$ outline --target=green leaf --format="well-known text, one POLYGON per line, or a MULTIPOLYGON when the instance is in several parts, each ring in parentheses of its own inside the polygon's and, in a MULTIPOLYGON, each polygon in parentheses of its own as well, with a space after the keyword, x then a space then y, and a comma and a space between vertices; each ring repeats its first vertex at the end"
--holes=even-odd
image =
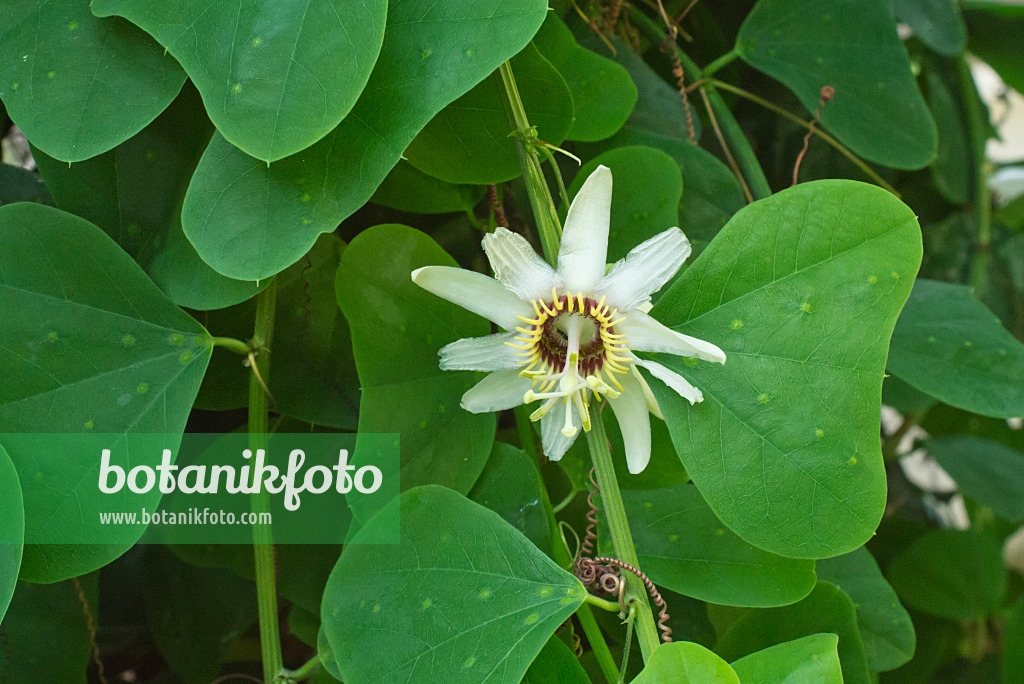
MULTIPOLYGON (((59 682, 63 684, 87 684, 87 669, 91 654, 90 639, 82 604, 75 586, 70 580, 54 584, 34 584, 19 582, 9 609, 0 626, 0 682, 59 682)), ((97 574, 80 577, 85 597, 95 620, 98 601, 97 574)))
POLYGON ((999 516, 1011 522, 1024 522, 1024 454, 998 443, 973 437, 954 437, 930 440, 927 444, 928 452, 956 482, 962 492, 979 503, 990 508, 999 516))
POLYGON ((910 547, 891 562, 887 570, 888 578, 903 601, 916 610, 926 614, 953 619, 983 619, 996 613, 1000 606, 1007 584, 1007 572, 998 546, 985 534, 972 530, 941 529, 929 532, 916 540, 910 547))
POLYGON ((967 38, 967 31, 957 4, 948 0, 894 0, 896 18, 910 26, 913 31, 929 48, 946 57, 953 57, 963 52, 967 38))
MULTIPOLYGON (((660 150, 650 147, 634 146, 613 149, 588 162, 580 168, 567 192, 571 200, 600 163, 611 169, 614 181, 607 259, 611 262, 624 258, 631 249, 647 239, 679 223, 678 209, 683 191, 683 185, 679 165, 669 156, 660 150)), ((569 207, 562 206, 563 217, 569 207)))
POLYGON ((522 684, 591 684, 591 680, 586 673, 576 656, 570 648, 556 636, 552 636, 547 642, 533 661, 522 680, 522 684))
POLYGON ((471 210, 480 200, 484 193, 483 188, 478 186, 451 184, 429 175, 419 170, 406 161, 400 161, 390 172, 370 199, 373 203, 407 212, 429 214, 456 212, 471 210))
MULTIPOLYGON (((636 104, 627 120, 626 128, 641 129, 668 139, 686 142, 688 138, 686 112, 678 91, 664 80, 627 44, 615 36, 609 38, 616 51, 613 55, 600 37, 592 36, 582 42, 583 46, 622 65, 630 74, 638 93, 636 104)), ((701 138, 701 121, 696 111, 692 109, 692 120, 697 140, 701 138)))
POLYGON ((871 554, 863 547, 848 554, 818 561, 816 567, 819 578, 836 586, 845 592, 853 602, 856 610, 858 624, 869 666, 873 671, 886 671, 894 669, 909 661, 914 655, 916 638, 913 624, 909 615, 899 602, 895 592, 885 579, 871 554))
POLYGON ((748 64, 788 86, 810 112, 818 107, 822 86, 834 87, 836 96, 822 108, 821 123, 853 151, 868 160, 898 169, 917 169, 928 165, 936 155, 936 128, 916 83, 908 54, 897 33, 891 0, 862 0, 823 4, 814 0, 759 0, 740 28, 735 48, 748 64))
MULTIPOLYGON (((411 281, 411 271, 430 264, 457 265, 430 237, 406 226, 383 225, 361 232, 345 250, 337 274, 337 299, 351 327, 353 348, 362 392, 357 430, 366 433, 398 433, 401 446, 401 488, 407 489, 424 484, 442 484, 461 493, 468 492, 481 473, 491 451, 495 429, 495 414, 471 414, 460 407, 461 397, 478 380, 478 374, 467 371, 443 371, 439 369, 438 349, 461 338, 488 334, 490 325, 483 319, 421 289, 411 281)), ((352 501, 354 516, 363 521, 384 502, 369 494, 352 501)))
MULTIPOLYGON (((348 325, 335 302, 335 278, 345 244, 333 234, 320 236, 306 257, 277 276, 277 310, 273 334, 274 363, 270 373, 269 384, 277 412, 314 425, 355 430, 359 401, 358 384, 348 325)), ((218 348, 214 352, 196 404, 197 409, 226 410, 247 407, 250 373, 236 353, 218 348)), ((212 334, 243 339, 251 338, 256 306, 254 299, 234 307, 209 313, 205 319, 212 334)))
POLYGON ((1024 415, 1024 346, 1009 333, 990 310, 973 298, 970 287, 918 279, 893 335, 888 364, 890 371, 915 388, 953 406, 984 415, 1004 418, 1024 415))
POLYGON ((21 488, 17 472, 5 450, 0 445, 0 500, 3 504, 0 514, 0 623, 2 621, 15 590, 22 558, 25 520, 21 488))
POLYGON ((324 137, 349 113, 370 77, 383 41, 387 0, 362 0, 357 3, 334 0, 265 0, 258 2, 220 2, 212 4, 198 0, 170 3, 159 0, 93 0, 92 9, 100 16, 121 15, 149 33, 177 59, 202 94, 211 119, 226 139, 249 155, 271 162, 298 152, 324 137))
POLYGON ((520 449, 501 442, 495 442, 487 464, 469 495, 470 499, 498 513, 503 519, 521 532, 539 548, 550 555, 552 548, 551 528, 542 501, 542 483, 536 463, 520 449))
POLYGON ((965 204, 970 197, 972 178, 972 165, 963 163, 971 157, 970 144, 960 104, 954 97, 940 75, 930 70, 927 75, 928 91, 928 103, 937 125, 938 137, 938 151, 932 167, 932 174, 936 188, 950 203, 965 204))
POLYGON ((838 636, 838 653, 842 671, 842 681, 846 684, 868 684, 871 680, 862 642, 858 630, 853 604, 848 596, 836 587, 826 582, 819 582, 811 594, 798 603, 785 607, 747 611, 723 634, 715 650, 729 661, 807 636, 829 632, 838 636))
POLYGON ((749 545, 722 525, 704 501, 696 487, 681 484, 674 487, 643 491, 622 491, 641 566, 655 583, 682 594, 720 605, 745 606, 778 606, 796 602, 811 592, 816 581, 813 561, 783 558, 749 545))
POLYGON ((88 0, 15 0, 0 7, 0 96, 11 118, 36 147, 65 162, 84 160, 111 149, 141 130, 171 103, 185 81, 185 74, 172 57, 140 29, 121 19, 102 19, 92 16, 88 0))
MULTIPOLYGON (((628 71, 619 64, 590 50, 578 46, 572 33, 556 13, 550 12, 534 39, 534 44, 560 73, 571 91, 575 118, 566 138, 578 141, 594 141, 608 138, 621 128, 637 102, 638 91, 628 71)), ((526 109, 532 121, 532 110, 526 109)))
POLYGON ((839 638, 834 634, 814 634, 762 650, 739 659, 731 664, 743 684, 844 684, 837 648, 839 638))
POLYGON ((220 672, 229 641, 240 636, 256 619, 255 591, 252 584, 227 571, 197 568, 183 562, 159 545, 149 545, 143 561, 143 585, 146 614, 152 636, 160 653, 174 672, 185 681, 194 684, 205 684, 216 678, 220 672))
POLYGON ((731 667, 717 655, 700 645, 692 642, 673 642, 660 645, 654 652, 642 672, 633 680, 633 684, 739 684, 740 680, 731 667))
MULTIPOLYGON (((204 328, 170 302, 131 259, 106 234, 85 220, 36 203, 0 206, 0 318, 4 326, 0 347, 0 376, 6 379, 0 390, 0 433, 181 433, 210 356, 211 340, 204 328)), ((84 512, 120 510, 94 485, 100 462, 72 463, 57 456, 40 460, 35 453, 24 453, 7 438, 5 445, 22 481, 26 511, 26 543, 31 544, 45 526, 58 524, 69 530, 99 523, 84 512)), ((53 581, 90 572, 122 554, 143 532, 141 528, 124 528, 124 543, 101 547, 30 546, 26 548, 21 577, 35 581, 53 581)))
POLYGON ((355 539, 370 538, 378 521, 401 510, 401 543, 397 546, 347 544, 325 590, 321 620, 346 684, 358 684, 401 680, 426 684, 450 682, 480 682, 517 684, 555 629, 581 605, 586 594, 578 580, 558 566, 495 513, 444 487, 428 486, 407 491, 369 522, 355 539), (382 634, 387 636, 387 648, 380 648, 382 634))
POLYGON ((338 224, 366 202, 400 158, 410 142, 435 114, 483 79, 525 46, 542 22, 547 10, 544 0, 448 0, 442 4, 397 0, 389 5, 384 45, 362 96, 340 125, 307 150, 270 166, 239 151, 218 134, 214 136, 197 169, 183 208, 183 229, 203 259, 224 275, 242 280, 261 280, 282 270, 305 254, 320 233, 334 231, 338 224))
POLYGON ((0 164, 0 206, 17 202, 34 202, 53 206, 54 201, 40 175, 20 167, 7 164, 0 164))
POLYGON ((878 436, 881 387, 889 334, 909 291, 921 257, 920 232, 912 211, 884 190, 852 181, 819 181, 799 185, 742 209, 658 302, 651 314, 676 330, 718 344, 728 355, 724 366, 660 355, 655 358, 687 377, 704 392, 704 401, 692 407, 658 380, 651 383, 685 468, 719 519, 746 541, 778 555, 800 558, 831 557, 858 548, 872 535, 884 510, 886 487, 878 436))
MULTIPOLYGON (((505 182, 522 174, 515 139, 510 136, 511 126, 505 103, 506 97, 501 75, 495 72, 467 93, 450 104, 433 118, 420 132, 407 148, 405 156, 413 166, 428 174, 452 183, 491 184, 505 182)), ((573 124, 573 98, 565 81, 556 69, 531 43, 511 60, 511 68, 515 77, 518 92, 529 117, 530 124, 537 129, 541 141, 560 146, 573 124)))
POLYGON ((59 208, 84 218, 101 228, 137 261, 175 304, 195 309, 214 309, 232 305, 254 296, 265 284, 227 279, 202 262, 182 232, 180 221, 181 204, 196 164, 213 131, 196 90, 187 84, 169 108, 140 133, 110 151, 83 162, 70 165, 48 156, 40 150, 33 150, 39 168, 59 208))

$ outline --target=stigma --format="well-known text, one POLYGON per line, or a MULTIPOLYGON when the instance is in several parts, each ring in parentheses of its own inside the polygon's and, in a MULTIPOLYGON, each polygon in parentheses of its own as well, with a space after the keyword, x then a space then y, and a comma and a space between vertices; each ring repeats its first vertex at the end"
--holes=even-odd
POLYGON ((623 320, 616 310, 607 305, 605 296, 597 301, 581 292, 574 293, 567 291, 560 295, 554 287, 550 299, 532 300, 535 318, 519 316, 522 326, 515 327, 518 334, 508 345, 517 350, 514 355, 522 357, 520 376, 533 380, 532 387, 524 394, 524 403, 544 401, 529 417, 536 422, 562 401, 566 409, 562 434, 568 438, 575 436, 578 430, 573 419, 574 411, 579 414, 584 431, 591 430, 589 407, 590 396, 616 398, 624 390, 616 376, 626 374, 633 358, 624 335, 616 333, 616 325, 623 320))

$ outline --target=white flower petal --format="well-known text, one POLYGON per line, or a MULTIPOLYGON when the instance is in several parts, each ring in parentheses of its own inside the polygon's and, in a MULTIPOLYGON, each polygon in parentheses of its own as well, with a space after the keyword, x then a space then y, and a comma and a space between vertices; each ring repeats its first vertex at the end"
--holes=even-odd
POLYGON ((508 346, 507 342, 513 342, 517 333, 511 333, 499 333, 481 337, 461 339, 446 346, 440 350, 440 369, 445 370, 459 370, 492 371, 516 368, 524 359, 514 354, 517 350, 508 346))
POLYGON ((479 273, 455 267, 439 266, 426 266, 412 272, 412 280, 421 287, 465 309, 488 319, 507 330, 512 330, 522 324, 516 316, 534 317, 535 313, 529 303, 523 301, 494 279, 479 273))
POLYGON ((562 287, 561 280, 554 271, 535 251, 525 238, 499 226, 494 232, 486 235, 483 239, 482 244, 497 280, 509 290, 525 300, 529 301, 541 298, 550 299, 553 287, 562 287))
MULTIPOLYGON (((640 383, 643 390, 649 413, 664 421, 664 416, 649 385, 644 377, 640 373, 637 368, 636 363, 630 364, 630 369, 633 374, 640 383)), ((634 356, 634 361, 640 361, 634 356)))
POLYGON ((635 310, 628 313, 625 318, 616 327, 617 332, 624 335, 629 348, 634 351, 643 351, 673 354, 688 357, 693 357, 724 364, 727 356, 720 348, 708 342, 676 332, 643 312, 635 310))
MULTIPOLYGON (((542 443, 545 454, 549 460, 554 461, 560 460, 576 440, 582 430, 578 430, 572 437, 566 437, 562 432, 565 423, 566 405, 564 401, 558 401, 552 409, 540 419, 542 443)), ((579 428, 579 418, 574 415, 574 424, 579 428)))
POLYGON ((625 258, 617 262, 609 273, 596 286, 595 297, 607 296, 609 304, 623 312, 629 311, 650 300, 651 295, 661 289, 677 272, 692 251, 690 242, 678 227, 667 230, 647 240, 630 251, 625 258))
POLYGON ((644 368, 692 404, 703 402, 703 396, 700 390, 692 385, 683 377, 663 365, 653 361, 637 359, 633 363, 644 368))
POLYGON ((557 262, 557 272, 571 292, 581 291, 589 295, 604 276, 606 264, 612 189, 612 177, 610 169, 601 165, 589 176, 572 201, 566 219, 557 262))
POLYGON ((619 377, 624 390, 617 398, 608 400, 616 416, 624 442, 626 459, 629 472, 635 474, 642 472, 649 462, 651 454, 651 434, 650 421, 646 399, 640 382, 631 373, 619 377))
POLYGON ((461 405, 465 409, 473 413, 483 413, 503 410, 513 408, 522 404, 525 392, 532 386, 532 382, 527 378, 518 377, 518 369, 498 371, 490 374, 463 395, 461 405))

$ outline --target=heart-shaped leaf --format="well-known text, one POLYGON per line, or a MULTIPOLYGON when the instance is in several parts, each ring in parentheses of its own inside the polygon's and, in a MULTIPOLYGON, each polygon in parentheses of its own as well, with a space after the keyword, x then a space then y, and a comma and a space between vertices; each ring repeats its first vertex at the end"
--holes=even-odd
POLYGON ((853 603, 845 593, 827 582, 819 582, 811 594, 798 603, 786 607, 746 611, 721 637, 715 650, 729 661, 807 636, 822 633, 831 633, 838 635, 838 653, 842 671, 841 681, 847 684, 869 684, 871 678, 856 620, 853 603))
MULTIPOLYGON (((571 92, 575 118, 566 138, 578 141, 595 141, 607 138, 620 129, 636 104, 638 91, 628 71, 616 62, 578 45, 572 33, 556 12, 550 12, 533 42, 543 55, 560 72, 571 92)), ((533 111, 526 109, 532 118, 533 111)))
POLYGON ((4 449, 0 445, 0 500, 3 504, 0 514, 0 623, 2 621, 15 590, 22 557, 24 533, 24 509, 19 478, 13 464, 4 449))
POLYGON ((802 558, 827 557, 854 550, 872 536, 884 509, 886 485, 878 437, 881 388, 889 336, 921 262, 921 236, 913 212, 892 195, 876 187, 850 181, 818 181, 791 188, 740 210, 657 304, 651 314, 678 331, 715 343, 727 353, 724 366, 660 355, 657 359, 693 381, 704 393, 704 402, 691 406, 656 379, 651 383, 685 468, 719 519, 746 541, 779 555, 802 558))
POLYGON ((136 134, 171 103, 186 78, 178 63, 140 29, 121 19, 103 19, 92 16, 88 0, 15 0, 0 7, 0 96, 10 116, 36 147, 65 162, 80 161, 107 151, 136 134))
POLYGON ((888 577, 901 599, 914 609, 926 614, 953 619, 984 619, 998 611, 1007 587, 1007 572, 998 546, 984 533, 973 530, 940 529, 931 531, 917 539, 909 548, 894 559, 887 568, 888 577))
POLYGON ((427 214, 462 212, 472 209, 483 196, 483 188, 469 185, 451 184, 426 174, 405 161, 400 161, 391 171, 377 189, 371 198, 373 203, 407 212, 427 214))
POLYGON ((552 636, 533 661, 523 679, 521 684, 591 684, 591 681, 573 651, 557 636, 552 636))
POLYGON ((817 561, 816 568, 819 578, 836 586, 849 596, 855 606, 858 624, 869 666, 875 671, 886 671, 894 669, 909 661, 914 655, 916 641, 914 627, 910 617, 900 603, 895 592, 885 579, 872 556, 864 547, 845 555, 817 561))
MULTIPOLYGON (((362 390, 358 428, 361 433, 398 433, 401 451, 400 486, 405 489, 424 484, 441 484, 465 494, 480 475, 492 449, 496 421, 493 413, 473 414, 460 408, 462 395, 476 383, 479 374, 468 371, 442 371, 439 366, 438 349, 463 337, 483 336, 490 331, 487 321, 421 289, 410 280, 413 269, 432 264, 455 266, 455 262, 428 235, 404 226, 384 224, 361 232, 345 250, 337 274, 337 299, 350 325, 357 370, 362 390)), ((355 516, 364 522, 374 510, 387 502, 374 495, 365 495, 351 502, 355 516)), ((353 462, 363 458, 358 448, 353 462)), ((400 475, 386 472, 385 478, 400 475)))
POLYGON ((622 492, 641 567, 655 583, 682 594, 720 605, 743 606, 779 606, 796 602, 812 591, 816 581, 813 561, 783 558, 752 546, 724 527, 704 501, 696 487, 681 484, 674 487, 654 490, 622 492))
POLYGON ((734 670, 716 654, 696 643, 681 641, 663 644, 656 648, 642 672, 633 680, 633 684, 663 684, 667 682, 674 684, 740 684, 740 680, 734 670))
MULTIPOLYGON (((515 139, 509 136, 511 128, 505 104, 506 97, 501 75, 495 72, 467 93, 450 104, 430 121, 409 145, 404 155, 412 165, 425 173, 451 183, 495 184, 507 181, 522 174, 515 139)), ((537 128, 540 139, 553 145, 561 145, 573 123, 573 97, 558 70, 530 43, 510 61, 520 97, 529 116, 530 124, 537 128)))
POLYGON ((731 664, 742 684, 844 684, 837 650, 838 638, 835 634, 815 634, 771 647, 746 656, 731 664))
MULTIPOLYGON (((0 375, 8 380, 0 386, 0 433, 99 433, 110 434, 181 433, 210 356, 211 338, 196 321, 172 304, 132 260, 104 232, 85 220, 36 203, 0 206, 0 375)), ((40 454, 20 448, 21 436, 8 434, 3 441, 21 479, 26 511, 26 544, 46 540, 46 529, 73 530, 98 525, 97 511, 117 511, 118 505, 96 487, 100 462, 72 463, 61 453, 40 454)), ((38 581, 54 581, 92 571, 120 555, 142 534, 142 526, 110 532, 119 542, 105 547, 26 546, 21 577, 38 581)), ((119 506, 137 506, 122 497, 119 506)))
POLYGON ((215 134, 197 169, 183 207, 183 229, 203 259, 224 275, 241 280, 261 280, 282 270, 306 253, 320 233, 333 231, 341 221, 366 202, 400 158, 408 144, 435 114, 482 80, 525 46, 542 22, 547 10, 544 0, 448 0, 443 3, 422 3, 411 0, 395 0, 389 4, 385 37, 378 61, 362 95, 344 121, 308 150, 270 165, 242 153, 221 136, 215 134))
POLYGON ((973 297, 970 287, 928 280, 918 279, 893 334, 888 366, 893 373, 912 386, 953 406, 984 415, 1005 418, 1024 415, 1024 346, 1006 330, 991 311, 973 297))
POLYGON ((207 3, 200 0, 170 3, 159 0, 92 0, 93 11, 100 16, 121 15, 149 33, 177 59, 202 94, 209 116, 226 139, 252 156, 268 161, 278 160, 307 148, 335 128, 352 108, 369 77, 382 46, 387 0, 362 0, 356 3, 339 0, 268 0, 207 3))
POLYGON ((196 90, 187 83, 170 107, 140 133, 110 151, 83 162, 69 165, 34 149, 34 156, 58 207, 90 221, 100 227, 139 263, 175 304, 195 309, 217 309, 249 299, 262 288, 258 283, 229 279, 219 274, 202 261, 181 231, 180 208, 195 166, 213 131, 196 90))
POLYGON ((917 86, 907 51, 898 35, 891 0, 842 0, 825 4, 812 0, 759 0, 742 24, 735 47, 746 63, 789 86, 809 111, 817 109, 823 86, 834 87, 835 97, 822 108, 821 122, 852 150, 867 159, 893 168, 914 169, 925 167, 936 155, 937 141, 935 124, 917 86))
POLYGON ((328 582, 322 605, 322 624, 346 684, 406 681, 439 684, 450 682, 518 684, 554 630, 581 605, 587 593, 577 579, 558 566, 495 513, 444 487, 428 486, 407 491, 370 520, 343 553, 328 582), (401 512, 401 542, 396 546, 359 544, 362 539, 373 539, 377 522, 401 512), (379 648, 381 635, 387 635, 387 649, 379 648))
POLYGON ((992 441, 971 437, 953 437, 928 441, 928 452, 956 482, 962 492, 979 503, 992 509, 997 515, 1011 522, 1024 522, 1024 453, 992 441))

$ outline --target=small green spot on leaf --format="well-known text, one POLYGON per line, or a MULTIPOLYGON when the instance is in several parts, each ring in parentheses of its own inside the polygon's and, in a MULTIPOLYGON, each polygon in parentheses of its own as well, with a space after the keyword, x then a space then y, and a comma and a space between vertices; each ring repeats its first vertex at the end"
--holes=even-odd
POLYGON ((77 29, 78 27, 78 22, 74 21, 70 21, 67 25, 67 27, 69 31, 73 31, 77 29))
POLYGON ((532 613, 525 619, 525 623, 529 625, 536 624, 539 620, 539 615, 535 613, 532 613))
POLYGON ((475 663, 476 662, 476 658, 472 656, 465 661, 465 667, 468 668, 472 667, 475 663))
POLYGON ((235 83, 231 88, 233 93, 240 93, 242 90, 242 85, 239 83, 235 83))
POLYGON ((894 271, 892 272, 891 273, 891 278, 894 280, 898 280, 900 277, 898 273, 894 271))
POLYGON ((478 597, 483 600, 489 599, 493 594, 492 590, 485 588, 478 593, 478 597))
POLYGON ((694 357, 685 357, 683 363, 688 367, 696 367, 698 364, 698 359, 694 357))
POLYGON ((801 311, 807 313, 811 312, 811 307, 810 303, 805 301, 806 302, 801 303, 800 308, 801 311))
POLYGON ((769 396, 765 393, 761 393, 757 398, 758 403, 763 405, 768 404, 770 400, 769 396))
POLYGON ((817 439, 820 439, 824 437, 824 430, 823 430, 819 428, 815 430, 815 435, 817 439))
POLYGON ((52 331, 48 333, 47 337, 50 342, 56 342, 58 339, 58 333, 52 331))
POLYGON ((11 90, 17 90, 20 88, 20 84, 16 82, 15 82, 11 84, 11 90))
POLYGON ((872 274, 873 275, 869 275, 868 280, 869 284, 876 284, 880 281, 879 280, 877 276, 872 274))
POLYGON ((91 419, 84 422, 83 426, 85 430, 92 430, 94 427, 94 421, 91 419))
POLYGON ((179 361, 183 364, 187 364, 191 362, 193 357, 192 353, 189 351, 184 351, 179 357, 179 361))
POLYGON ((421 603, 423 609, 428 609, 432 604, 432 599, 428 598, 421 603))
POLYGON ((372 609, 373 614, 374 613, 378 613, 381 611, 381 607, 379 604, 375 604, 372 609))
POLYGON ((143 382, 138 385, 136 391, 139 394, 144 394, 148 392, 149 388, 148 383, 143 382))
POLYGON ((121 339, 121 340, 124 345, 129 347, 135 345, 136 339, 133 335, 129 334, 125 334, 121 339))
POLYGON ((554 590, 550 587, 542 587, 537 591, 537 595, 541 597, 546 597, 551 595, 554 590))
POLYGON ((254 46, 260 46, 262 43, 262 39, 259 35, 253 39, 252 44, 254 46))
POLYGON ((171 345, 181 345, 184 339, 183 334, 176 333, 171 335, 170 340, 171 345))
POLYGON ((432 50, 428 49, 424 49, 422 53, 422 57, 424 60, 428 58, 429 58, 432 53, 432 50))
POLYGON ((55 78, 56 74, 56 72, 52 70, 47 73, 47 77, 50 79, 51 79, 55 78))
POLYGON ((308 193, 303 193, 300 198, 302 202, 309 202, 311 199, 311 195, 308 193))
POLYGON ((850 457, 850 458, 847 462, 848 465, 852 466, 857 464, 858 460, 856 456, 857 455, 855 455, 850 457))
POLYGON ((744 324, 742 320, 738 319, 734 319, 730 324, 730 328, 733 330, 737 330, 743 327, 744 324))

